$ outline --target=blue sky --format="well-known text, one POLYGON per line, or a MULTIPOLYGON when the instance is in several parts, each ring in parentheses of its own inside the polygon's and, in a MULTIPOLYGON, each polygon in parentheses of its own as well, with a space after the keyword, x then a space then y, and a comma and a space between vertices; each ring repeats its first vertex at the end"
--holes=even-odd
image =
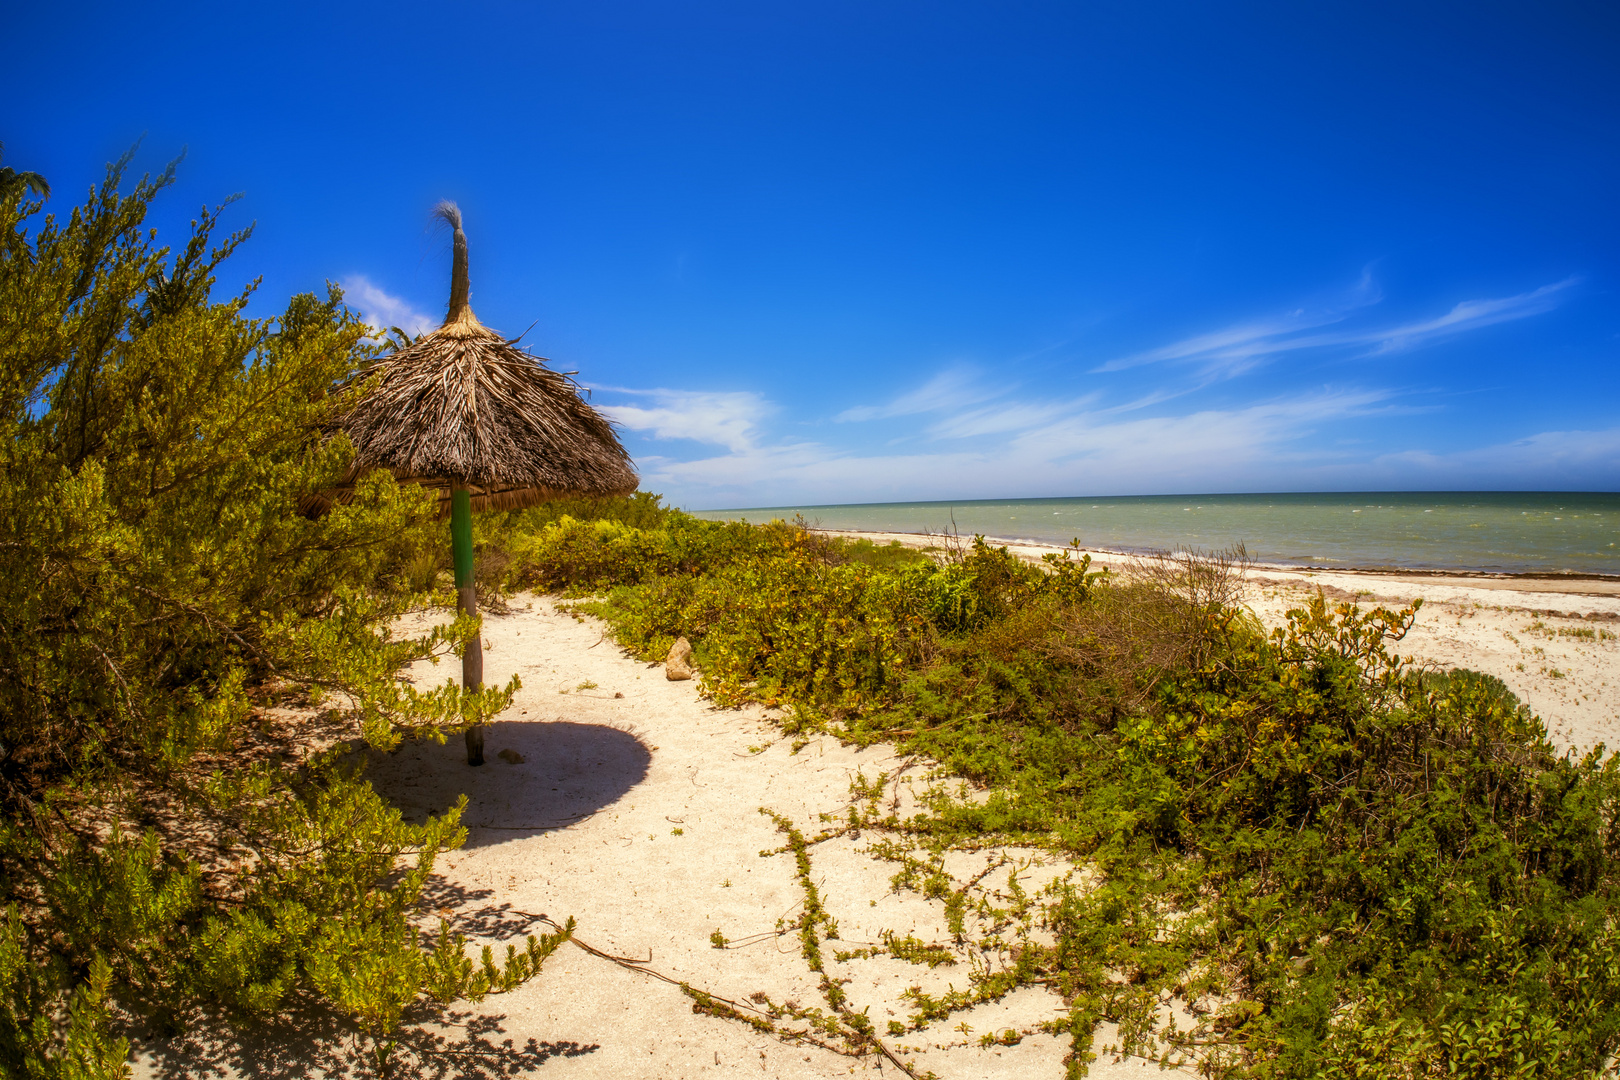
POLYGON ((913 499, 1284 490, 1500 488, 1620 489, 1620 63, 1620 9, 1604 4, 1426 4, 862 3, 31 5, 8 14, 11 59, 0 74, 5 163, 45 173, 65 210, 118 154, 143 136, 137 169, 188 154, 154 222, 172 243, 199 206, 241 192, 225 223, 258 225, 223 285, 263 276, 255 311, 270 314, 292 293, 343 282, 352 304, 379 321, 433 325, 447 297, 448 238, 427 226, 436 199, 457 199, 467 219, 477 314, 573 371, 620 423, 648 487, 689 508, 913 499))

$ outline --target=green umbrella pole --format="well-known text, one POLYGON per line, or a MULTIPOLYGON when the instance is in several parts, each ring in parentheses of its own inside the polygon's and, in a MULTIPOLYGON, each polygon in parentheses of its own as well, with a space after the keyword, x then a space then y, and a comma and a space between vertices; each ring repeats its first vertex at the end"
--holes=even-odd
MULTIPOLYGON (((451 503, 451 528, 453 561, 458 611, 475 617, 478 611, 474 573, 474 561, 470 497, 466 488, 452 488, 451 503)), ((463 659, 463 687, 469 691, 481 688, 483 669, 481 639, 475 636, 466 646, 463 659)), ((465 736, 469 765, 482 765, 484 736, 482 724, 466 729, 465 736)))

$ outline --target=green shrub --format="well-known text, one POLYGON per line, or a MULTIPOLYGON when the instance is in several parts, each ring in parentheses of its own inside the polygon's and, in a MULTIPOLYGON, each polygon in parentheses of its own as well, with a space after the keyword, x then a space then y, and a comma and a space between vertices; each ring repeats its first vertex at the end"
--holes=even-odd
MULTIPOLYGON (((1270 634, 1241 606, 1241 556, 1160 560, 1124 582, 1097 577, 1076 560, 1036 569, 981 541, 942 562, 851 560, 842 545, 781 522, 748 532, 673 516, 655 531, 562 521, 529 538, 526 557, 553 586, 607 590, 587 607, 611 619, 621 645, 654 659, 680 634, 694 642, 706 689, 722 704, 753 700, 794 706, 788 729, 824 724, 851 740, 891 739, 988 789, 983 798, 933 797, 926 813, 907 821, 856 816, 860 825, 941 849, 1001 842, 1041 846, 1089 864, 1093 878, 1052 887, 1041 916, 1051 944, 1025 939, 1011 968, 974 965, 969 988, 936 1000, 919 995, 918 1024, 1033 982, 1051 986, 1070 1000, 1071 1069, 1083 1072, 1098 1020, 1119 1024, 1119 1049, 1193 1059, 1209 1076, 1591 1076, 1605 1069, 1620 1045, 1620 940, 1615 911, 1620 835, 1620 758, 1559 756, 1538 721, 1497 681, 1473 672, 1418 673, 1391 651, 1418 612, 1331 607, 1319 596, 1270 634), (1160 1011, 1170 997, 1195 1010, 1192 1029, 1166 1027, 1160 1011)), ((943 878, 907 873, 896 879, 958 906, 943 878)))
MULTIPOLYGON (((906 578, 883 574, 863 563, 837 561, 839 548, 802 529, 696 522, 689 518, 663 536, 628 536, 598 527, 594 534, 610 539, 595 551, 648 554, 640 566, 654 568, 640 587, 619 586, 600 609, 613 613, 620 643, 643 657, 661 657, 678 635, 694 641, 706 691, 722 702, 797 700, 807 705, 845 710, 857 709, 883 691, 892 670, 905 663, 927 625, 921 595, 906 578), (710 568, 702 574, 679 573, 680 568, 695 562, 710 568)), ((608 576, 601 563, 580 553, 579 529, 557 530, 549 542, 600 581, 608 576)), ((634 584, 644 576, 628 566, 618 576, 634 584)))
POLYGON ((451 682, 425 692, 397 679, 401 665, 450 651, 475 629, 469 620, 418 639, 395 639, 388 627, 432 580, 427 550, 443 540, 429 497, 380 473, 364 481, 353 503, 312 522, 295 512, 299 497, 335 481, 349 458, 345 440, 318 441, 329 389, 376 353, 335 288, 324 298, 295 296, 276 319, 246 319, 247 294, 214 299, 215 271, 248 234, 215 239, 216 214, 205 212, 178 253, 157 247, 143 217, 171 173, 121 191, 122 163, 84 205, 59 218, 16 191, 0 201, 0 622, 0 889, 8 915, 0 929, 0 1075, 39 1077, 121 1076, 127 1047, 108 1036, 109 1000, 167 1032, 205 1013, 284 1019, 334 1011, 369 1040, 379 1069, 389 1062, 393 1027, 409 1003, 477 987, 448 981, 410 921, 436 853, 461 841, 457 810, 419 827, 407 825, 335 751, 288 763, 252 762, 262 707, 325 695, 351 738, 386 750, 407 736, 441 737, 504 709, 517 684, 465 694, 451 682))
MULTIPOLYGON (((945 841, 995 834, 1035 842, 1055 831, 1059 847, 1100 866, 1106 879, 1092 889, 1063 888, 1047 919, 1058 940, 1039 972, 1078 994, 1076 1053, 1088 1051, 1090 1017, 1119 1020, 1127 1047, 1147 1049, 1161 995, 1175 994, 1211 1011, 1199 1032, 1159 1035, 1164 1045, 1196 1055, 1213 1074, 1316 1076, 1324 1061, 1359 1063, 1347 1076, 1496 1075, 1508 1051, 1534 1050, 1528 1075, 1588 1075, 1620 1046, 1620 965, 1614 918, 1620 780, 1615 759, 1559 757, 1538 722, 1483 680, 1458 677, 1437 690, 1385 651, 1414 614, 1329 608, 1319 598, 1269 637, 1238 614, 1208 623, 1203 663, 1136 669, 1154 675, 1155 693, 1134 708, 1098 709, 1112 694, 1087 694, 1084 669, 1055 674, 1041 659, 1065 650, 1041 644, 1026 622, 1019 653, 987 642, 932 675, 956 685, 912 688, 909 718, 925 722, 912 744, 993 785, 989 801, 943 804, 923 827, 945 841), (1535 1047, 1490 1025, 1501 1003, 1536 1018, 1535 1047)), ((1073 633, 1060 619, 1038 633, 1073 633)))
POLYGON ((662 527, 676 511, 662 505, 661 495, 638 491, 626 496, 602 497, 578 496, 557 498, 535 506, 518 510, 480 515, 479 522, 482 531, 489 536, 518 536, 531 534, 566 517, 586 521, 608 521, 640 529, 656 529, 662 527))
POLYGON ((766 526, 708 522, 673 513, 659 530, 638 529, 609 520, 586 522, 564 518, 514 543, 522 584, 578 592, 610 590, 605 600, 586 607, 612 618, 618 642, 643 659, 661 658, 677 637, 686 636, 695 646, 705 691, 724 704, 794 702, 808 711, 853 717, 886 701, 897 681, 931 654, 939 637, 992 622, 1023 604, 1082 600, 1101 575, 1088 571, 1089 562, 1063 559, 1048 573, 976 538, 965 557, 943 566, 928 558, 884 559, 903 568, 898 570, 857 557, 865 550, 794 524, 776 522, 766 526))
POLYGON ((1500 678, 1488 674, 1463 668, 1449 670, 1425 672, 1422 677, 1424 687, 1434 693, 1442 695, 1455 692, 1466 692, 1469 688, 1478 687, 1486 697, 1498 701, 1509 710, 1517 710, 1520 706, 1519 700, 1500 678))
POLYGON ((881 546, 868 538, 842 539, 839 548, 840 552, 846 559, 882 569, 893 570, 933 562, 928 555, 914 548, 907 547, 897 540, 881 546))

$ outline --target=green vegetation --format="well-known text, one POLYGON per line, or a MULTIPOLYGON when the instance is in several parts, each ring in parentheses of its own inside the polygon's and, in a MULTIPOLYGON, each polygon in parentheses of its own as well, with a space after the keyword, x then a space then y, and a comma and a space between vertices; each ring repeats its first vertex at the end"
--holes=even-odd
POLYGON ((472 620, 416 640, 390 637, 392 619, 423 601, 432 510, 422 493, 374 476, 354 502, 312 522, 293 512, 298 498, 339 476, 349 448, 316 439, 327 389, 375 354, 338 294, 295 296, 276 319, 246 318, 249 291, 217 300, 214 276, 247 235, 216 236, 217 212, 203 212, 178 253, 158 246, 143 218, 173 170, 120 189, 122 162, 83 205, 62 216, 42 214, 43 181, 6 168, 0 209, 0 649, 0 1075, 35 1078, 124 1076, 128 1045, 111 1020, 161 1035, 181 1031, 200 1016, 264 1025, 321 1012, 346 1020, 382 1073, 394 1065, 397 1028, 406 1011, 507 990, 534 974, 566 930, 479 966, 464 954, 462 938, 442 923, 435 942, 420 923, 419 898, 439 854, 463 840, 457 811, 414 826, 373 792, 351 747, 390 748, 406 737, 442 737, 503 709, 517 684, 465 695, 452 683, 422 691, 395 677, 403 664, 452 651, 474 631, 472 620))
MULTIPOLYGON (((1229 559, 1165 560, 1130 580, 1110 580, 1067 552, 1035 567, 977 539, 924 556, 901 547, 827 538, 795 522, 756 526, 698 521, 644 495, 480 516, 480 588, 558 590, 611 622, 621 645, 650 661, 687 636, 705 689, 718 703, 782 705, 789 735, 893 742, 940 764, 921 813, 902 819, 884 799, 887 778, 857 779, 848 811, 812 837, 773 812, 805 899, 779 933, 796 935, 824 1006, 754 999, 761 1012, 691 989, 694 1007, 853 1055, 894 1054, 884 1043, 1030 984, 1061 994, 1071 1073, 1083 1075, 1104 1020, 1117 1047, 1233 1077, 1591 1076, 1609 1068, 1620 1045, 1619 758, 1561 756, 1501 682, 1472 672, 1418 672, 1391 652, 1417 613, 1311 602, 1269 633, 1241 608, 1229 559), (819 842, 860 832, 897 869, 892 882, 941 904, 948 941, 897 935, 842 953, 812 865, 819 842), (849 1000, 835 965, 881 954, 957 976, 947 994, 908 993, 912 1014, 879 1032, 849 1000), (1005 845, 1037 850, 1077 868, 1027 890, 1028 863, 1003 854, 966 883, 945 872, 946 853, 1005 845)), ((388 631, 401 613, 446 601, 442 532, 423 493, 371 476, 352 503, 312 522, 293 507, 340 476, 349 447, 317 439, 327 390, 376 354, 338 294, 294 297, 276 319, 246 318, 247 293, 215 300, 215 273, 247 234, 215 238, 216 213, 202 213, 180 252, 159 248, 143 217, 169 174, 120 191, 121 166, 64 220, 42 216, 43 179, 6 170, 0 190, 0 517, 0 1074, 41 1079, 123 1076, 130 1030, 174 1034, 202 1019, 293 1029, 315 1015, 342 1018, 381 1074, 400 1069, 404 1020, 521 985, 572 932, 572 924, 476 961, 451 925, 426 926, 420 901, 438 855, 462 841, 458 810, 413 826, 369 787, 358 750, 454 733, 497 714, 517 687, 421 690, 397 677, 403 665, 453 652, 476 631, 471 619, 415 640, 388 631)), ((1010 1046, 1034 1030, 989 1032, 974 1042, 1010 1046)))
MULTIPOLYGON (((573 593, 577 606, 611 620, 621 645, 656 660, 678 635, 692 640, 704 688, 719 702, 787 705, 789 734, 827 732, 857 743, 893 739, 988 793, 973 799, 936 784, 924 813, 904 820, 881 808, 881 782, 858 781, 848 819, 809 839, 778 818, 805 882, 816 842, 860 830, 883 837, 868 850, 901 865, 894 883, 942 902, 953 940, 887 939, 888 954, 930 966, 968 960, 966 986, 939 999, 913 990, 914 1016, 894 1036, 1032 983, 1058 990, 1072 1011, 1054 1030, 1072 1038, 1071 1072, 1083 1075, 1099 1021, 1117 1024, 1116 1049, 1196 1063, 1207 1076, 1594 1076, 1608 1067, 1620 1043, 1620 932, 1615 907, 1620 849, 1620 758, 1559 756, 1539 722, 1496 679, 1470 672, 1420 673, 1392 652, 1417 613, 1329 605, 1319 596, 1269 634, 1238 603, 1237 568, 1224 558, 1169 560, 1128 581, 1108 581, 1068 556, 1035 568, 978 539, 939 561, 873 560, 869 550, 781 522, 753 529, 670 514, 647 526, 569 518, 490 542, 511 544, 511 582, 573 593), (1086 867, 1030 897, 1012 872, 1006 906, 943 872, 943 853, 1001 844, 1040 848, 1086 867)), ((847 1053, 879 1043, 862 1016, 850 1012, 819 943, 836 934, 811 888, 795 928, 828 1007, 791 1013, 847 1053)))

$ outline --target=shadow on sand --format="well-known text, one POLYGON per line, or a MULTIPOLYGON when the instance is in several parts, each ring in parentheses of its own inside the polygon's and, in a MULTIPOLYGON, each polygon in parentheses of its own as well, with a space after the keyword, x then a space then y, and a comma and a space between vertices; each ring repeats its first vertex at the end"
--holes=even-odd
MULTIPOLYGON (((141 1048, 139 1075, 169 1078, 213 1078, 252 1077, 267 1080, 300 1080, 329 1077, 377 1080, 368 1045, 327 1013, 299 1016, 285 1030, 269 1029, 247 1035, 223 1025, 204 1025, 172 1040, 153 1040, 141 1048)), ((558 1057, 578 1057, 598 1051, 599 1044, 529 1039, 520 1044, 504 1035, 503 1016, 451 1009, 440 1018, 454 1036, 448 1038, 442 1029, 422 1025, 432 1020, 423 1009, 407 1015, 394 1052, 392 1075, 435 1080, 491 1080, 533 1070, 558 1057)))
MULTIPOLYGON (((490 725, 486 735, 487 764, 477 769, 466 765, 464 744, 458 736, 446 744, 408 743, 392 754, 372 754, 367 773, 378 793, 398 806, 406 818, 417 823, 452 806, 464 792, 467 796, 468 848, 488 846, 565 827, 614 804, 646 777, 650 762, 649 749, 631 733, 610 726, 565 722, 501 722, 490 725), (525 759, 515 765, 495 756, 508 749, 525 759)), ((206 1024, 177 1038, 140 1040, 141 1075, 165 1077, 369 1078, 375 1074, 351 1028, 330 1014, 311 1011, 280 1028, 246 1032, 222 1023, 206 1024)), ((596 1044, 503 1039, 503 1017, 476 1008, 448 1010, 433 1023, 435 1011, 424 1007, 408 1015, 401 1033, 396 1075, 436 1078, 494 1078, 531 1070, 554 1058, 587 1055, 599 1049, 596 1044)), ((548 928, 496 902, 489 890, 468 889, 435 876, 423 891, 424 910, 456 909, 458 929, 479 938, 511 939, 548 928)))
POLYGON ((458 735, 445 744, 425 743, 406 744, 391 754, 373 754, 367 773, 378 793, 393 802, 408 820, 418 823, 451 807, 463 793, 469 800, 461 821, 468 829, 467 849, 489 846, 566 827, 616 803, 646 777, 650 762, 649 749, 633 734, 611 726, 560 721, 538 722, 497 721, 486 728, 486 765, 477 768, 466 765, 463 741, 458 735), (499 753, 510 750, 524 760, 514 764, 502 759, 499 753))

